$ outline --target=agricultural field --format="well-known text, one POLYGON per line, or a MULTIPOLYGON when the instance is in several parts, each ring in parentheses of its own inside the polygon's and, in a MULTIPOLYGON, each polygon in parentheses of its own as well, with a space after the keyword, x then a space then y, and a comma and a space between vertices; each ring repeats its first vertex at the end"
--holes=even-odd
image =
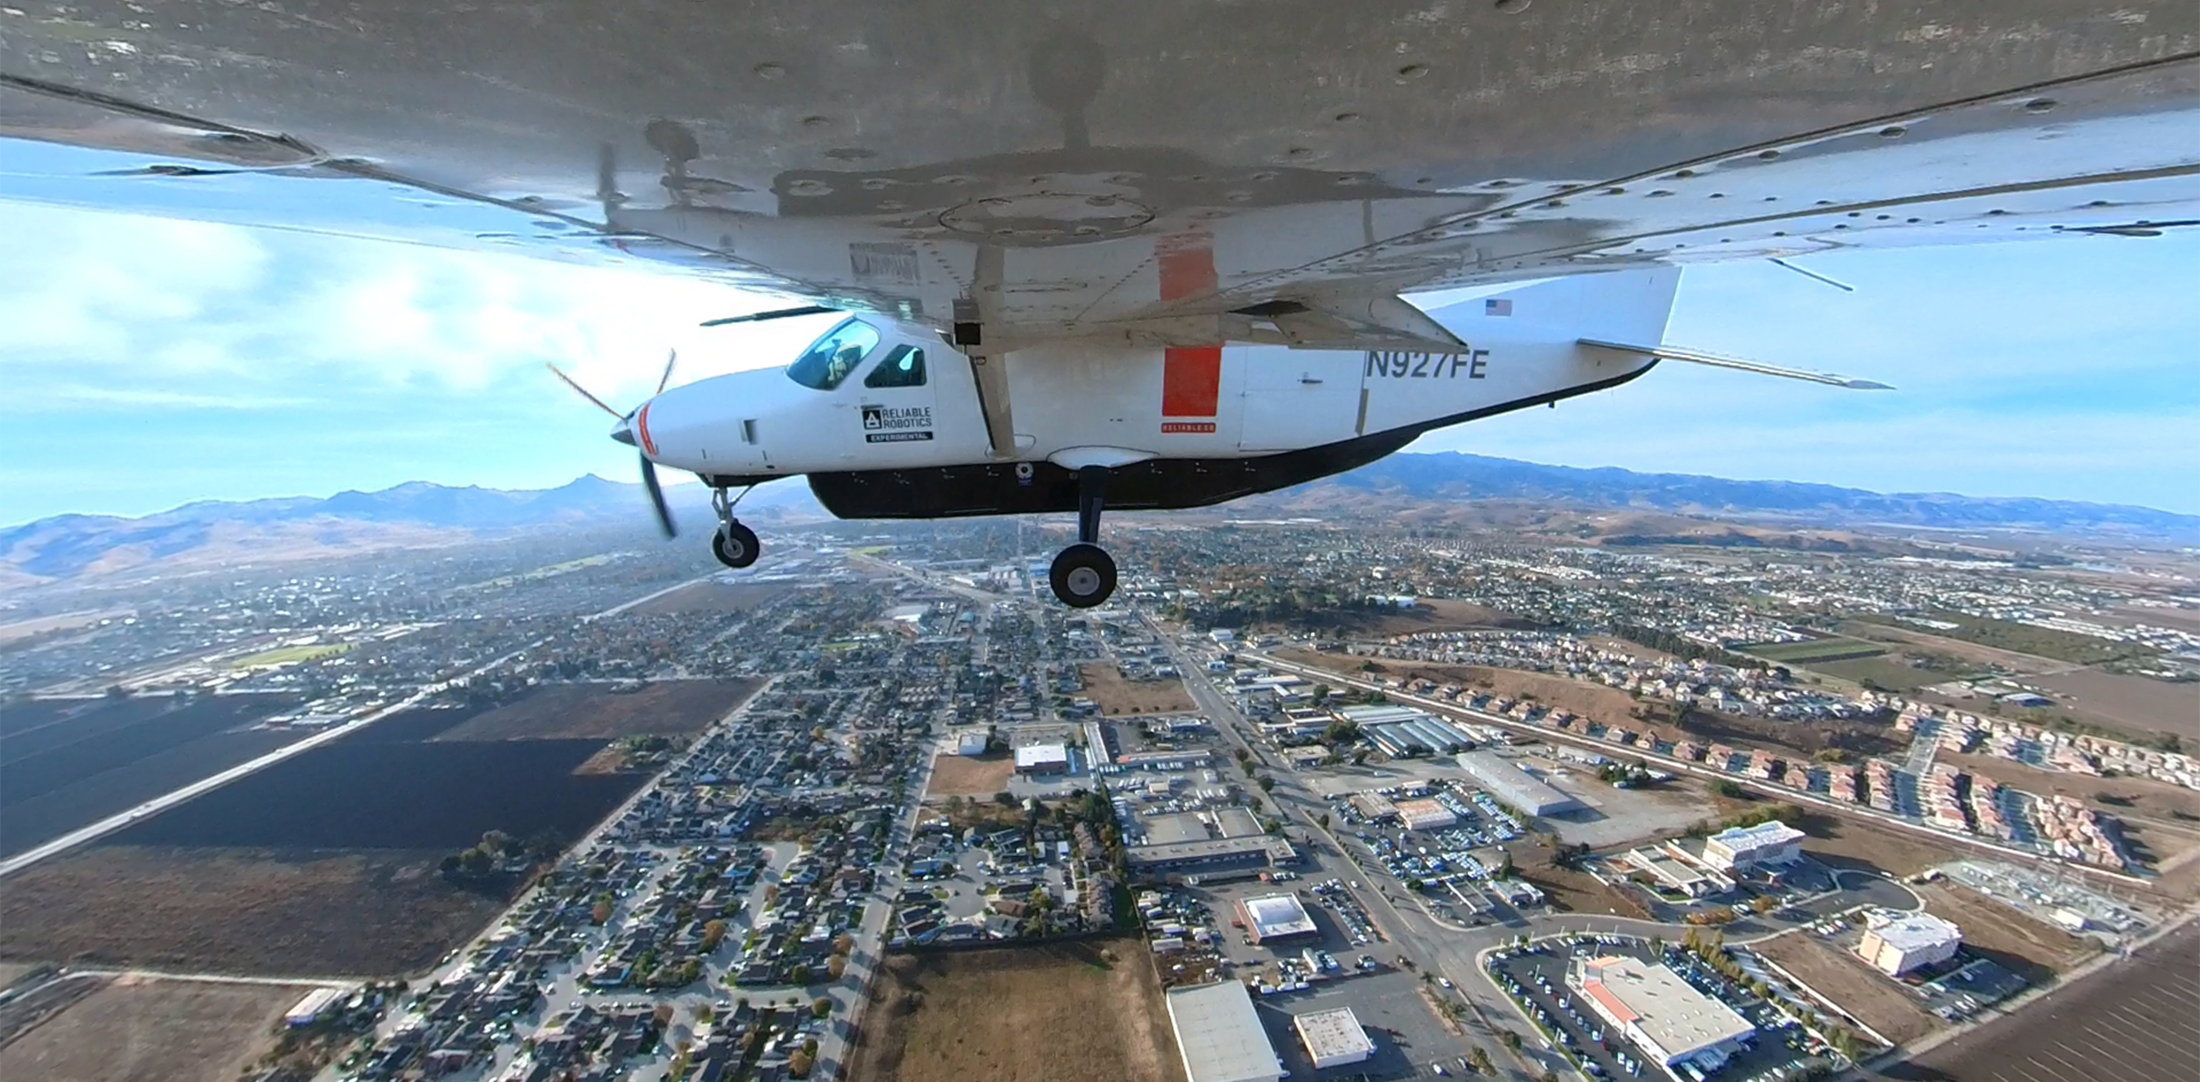
POLYGON ((308 990, 306 986, 208 983, 125 977, 116 980, 0 1049, 0 1077, 48 1082, 232 1082, 271 1041, 270 1032, 284 1012, 308 990))
POLYGON ((295 704, 289 695, 206 696, 183 705, 168 697, 88 700, 32 700, 0 710, 0 714, 0 855, 18 852, 303 738, 307 732, 252 729, 253 722, 295 704))
POLYGON ((1179 679, 1129 681, 1124 679, 1116 666, 1107 662, 1091 662, 1080 667, 1084 688, 1081 694, 1097 704, 1102 713, 1109 716, 1187 712, 1195 710, 1195 704, 1179 679))
POLYGON ((1877 656, 1886 652, 1884 647, 1873 643, 1842 637, 1829 637, 1794 642, 1780 642, 1743 645, 1735 647, 1736 651, 1782 664, 1812 664, 1822 662, 1844 661, 1877 656))
MULTIPOLYGON (((179 970, 315 976, 394 976, 419 970, 490 920, 525 882, 516 874, 469 882, 447 881, 436 868, 443 856, 473 845, 492 829, 525 841, 571 844, 647 780, 642 773, 575 773, 605 746, 605 739, 439 739, 455 729, 497 717, 501 710, 443 708, 409 710, 127 827, 92 848, 40 863, 10 877, 0 898, 1 956, 12 962, 90 958, 179 970)), ((493 733, 584 730, 601 718, 570 720, 537 706, 484 727, 493 733)), ((733 690, 698 681, 687 693, 717 688, 701 712, 715 720, 733 690)))
POLYGON ((1921 999, 1902 985, 1875 970, 1840 947, 1802 930, 1751 944, 1751 950, 1775 962, 1816 991, 1835 1002, 1866 1025, 1896 1044, 1904 1044, 1947 1026, 1925 1008, 1921 999))
POLYGON ((574 770, 603 747, 597 740, 363 742, 345 739, 318 747, 113 834, 115 844, 219 848, 453 850, 470 846, 492 829, 523 839, 549 834, 567 842, 577 839, 644 782, 639 774, 575 775, 574 770))
POLYGON ((1970 643, 2037 661, 2043 659, 2081 665, 2093 665, 2122 659, 2155 657, 2160 653, 2153 648, 2016 622, 1975 617, 1956 613, 1934 612, 1931 618, 1957 624, 1953 629, 1935 629, 1928 633, 1877 615, 1858 618, 1862 622, 1896 628, 1934 638, 1970 643))
POLYGON ((343 654, 353 648, 351 643, 325 643, 280 647, 259 652, 223 662, 224 667, 233 670, 278 668, 290 665, 301 664, 343 654))
POLYGON ((382 977, 419 973, 497 916, 520 884, 516 881, 471 887, 445 882, 435 867, 447 850, 301 851, 98 845, 43 861, 10 876, 0 894, 0 957, 9 962, 78 961, 87 964, 280 977, 382 977))
POLYGON ((941 755, 936 759, 925 796, 928 801, 952 796, 987 798, 1007 789, 1014 765, 1013 756, 1007 753, 980 756, 941 755))
POLYGON ((680 735, 703 731, 750 697, 762 682, 742 679, 658 680, 632 690, 614 690, 614 685, 599 683, 551 684, 532 689, 517 700, 474 716, 442 732, 436 739, 443 741, 495 741, 565 739, 613 739, 642 735, 680 735))
POLYGON ((1918 663, 1910 655, 1890 653, 1852 659, 1809 663, 1808 670, 1842 679, 1862 686, 1893 692, 1907 692, 1934 685, 1972 677, 1976 671, 1966 666, 1956 668, 1932 667, 1933 662, 1918 663))
POLYGON ((1138 940, 1125 939, 967 952, 889 956, 878 976, 846 1077, 873 1082, 965 1082, 972 1079, 1046 1078, 1051 1082, 1120 1082, 1125 1079, 1180 1081, 1185 1077, 1157 980, 1138 940))
POLYGON ((2138 739, 2150 741, 2171 735, 2193 741, 2196 731, 2195 717, 2200 717, 2200 684, 2167 682, 2146 677, 2081 669, 2026 681, 2042 687, 2063 708, 2082 719, 2115 728, 2138 739))

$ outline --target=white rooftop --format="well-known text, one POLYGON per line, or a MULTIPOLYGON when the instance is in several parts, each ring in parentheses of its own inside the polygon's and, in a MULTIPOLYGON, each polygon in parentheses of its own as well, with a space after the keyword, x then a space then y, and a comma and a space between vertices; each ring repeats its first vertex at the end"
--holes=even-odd
POLYGON ((1903 951, 1916 950, 1952 941, 1960 941, 1961 933, 1957 925, 1928 913, 1910 913, 1887 919, 1882 923, 1875 921, 1871 929, 1882 941, 1903 951))
POLYGON ((1246 898, 1242 903, 1253 924, 1257 935, 1262 938, 1280 937, 1317 931, 1317 926, 1298 899, 1289 893, 1246 898))
POLYGON ((1067 762, 1067 745, 1060 743, 1026 745, 1015 750, 1015 765, 1020 768, 1046 763, 1067 762))
POLYGON ((1212 984, 1173 988, 1166 992, 1166 1002, 1190 1082, 1272 1082, 1280 1077, 1275 1052, 1257 1015, 1244 985, 1232 980, 1212 984))
POLYGON ((1753 1032, 1754 1025, 1726 1005, 1696 989, 1668 967, 1629 957, 1605 957, 1582 961, 1583 991, 1623 1022, 1630 1022, 1674 1059, 1753 1032))
POLYGON ((1316 1061, 1326 1061, 1333 1057, 1352 1056, 1363 1058, 1373 1052, 1375 1046, 1348 1006, 1294 1016, 1294 1025, 1316 1061))
POLYGON ((1712 838, 1733 849, 1757 848, 1781 844, 1805 837, 1805 833, 1776 819, 1755 826, 1731 828, 1716 834, 1712 838))

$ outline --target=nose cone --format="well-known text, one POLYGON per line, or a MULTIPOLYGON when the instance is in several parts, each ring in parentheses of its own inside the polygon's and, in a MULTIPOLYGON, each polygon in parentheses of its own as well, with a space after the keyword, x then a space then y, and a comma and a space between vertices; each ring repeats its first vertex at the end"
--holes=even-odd
POLYGON ((633 428, 631 414, 628 418, 621 418, 610 434, 612 439, 628 446, 638 446, 638 441, 633 428))

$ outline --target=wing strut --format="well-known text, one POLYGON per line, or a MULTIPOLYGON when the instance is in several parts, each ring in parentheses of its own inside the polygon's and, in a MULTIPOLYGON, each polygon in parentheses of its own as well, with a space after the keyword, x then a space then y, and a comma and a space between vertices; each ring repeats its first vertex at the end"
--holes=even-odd
POLYGON ((1590 347, 1651 356, 1656 358, 1792 379, 1857 390, 1893 390, 1892 386, 1874 381, 1853 378, 1840 375, 1782 368, 1751 361, 1669 346, 1644 346, 1589 339, 1578 339, 1579 344, 1590 347))

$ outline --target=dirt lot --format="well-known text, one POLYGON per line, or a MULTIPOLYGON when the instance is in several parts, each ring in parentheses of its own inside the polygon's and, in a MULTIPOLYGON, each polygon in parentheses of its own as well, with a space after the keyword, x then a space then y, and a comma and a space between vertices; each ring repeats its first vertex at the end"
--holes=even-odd
POLYGON ((1082 695, 1092 700, 1107 715, 1172 713, 1192 711, 1197 708, 1180 681, 1174 679, 1136 682, 1124 680, 1116 666, 1105 661, 1082 665, 1080 671, 1085 686, 1082 695))
POLYGON ((1807 853, 1839 868, 1866 865, 1896 876, 1908 876, 1961 857, 1977 854, 1975 850, 1938 843, 1930 837, 1906 831, 1883 828, 1862 820, 1811 810, 1794 825, 1808 834, 1801 845, 1807 853))
POLYGON ((485 925, 501 910, 520 884, 504 883, 504 892, 462 889, 444 881, 434 869, 443 851, 282 854, 263 850, 102 846, 43 862, 10 877, 0 895, 0 956, 11 962, 80 960, 88 964, 127 965, 180 971, 311 977, 376 977, 417 973, 485 925))
POLYGON ((655 681, 633 691, 614 691, 609 684, 548 685, 535 689, 517 701, 476 716, 438 735, 439 741, 487 741, 533 739, 613 739, 633 735, 675 735, 696 732, 708 727, 749 697, 760 685, 760 681, 740 679, 655 681))
POLYGON ((1009 779, 1013 773, 1014 759, 1008 753, 980 756, 941 755, 936 760, 926 793, 926 799, 934 800, 956 795, 987 798, 1007 789, 1009 779))
POLYGON ((1960 926, 1965 945, 2038 984, 2050 973, 2060 973, 2096 952, 2094 945, 1991 900, 1959 884, 1943 882, 1920 886, 1916 891, 1926 900, 1927 910, 1960 926))
POLYGON ((1128 939, 957 953, 890 957, 877 981, 848 1077, 874 1082, 1040 1082, 1121 1082, 1128 1079, 1181 1081, 1184 1077, 1162 996, 1141 942, 1128 939))
POLYGON ((2195 736, 2195 718, 2200 715, 2200 685, 2171 683, 2142 677, 2082 669, 2032 681, 2051 693, 2062 707, 2083 718, 2143 737, 2174 733, 2187 740, 2195 736))
POLYGON ((124 977, 118 979, 0 1050, 0 1077, 51 1082, 231 1082, 270 1044, 269 1029, 308 989, 304 986, 201 983, 124 977))
POLYGON ((1838 947, 1802 931, 1751 945, 1750 949, 1776 962, 1810 987, 1834 1001, 1865 1024, 1897 1044, 1904 1044, 1946 1026, 1922 1006, 1917 996, 1838 947))
POLYGON ((673 591, 628 611, 637 616, 660 615, 702 612, 734 612, 754 609, 794 589, 793 583, 727 583, 711 579, 673 591))

